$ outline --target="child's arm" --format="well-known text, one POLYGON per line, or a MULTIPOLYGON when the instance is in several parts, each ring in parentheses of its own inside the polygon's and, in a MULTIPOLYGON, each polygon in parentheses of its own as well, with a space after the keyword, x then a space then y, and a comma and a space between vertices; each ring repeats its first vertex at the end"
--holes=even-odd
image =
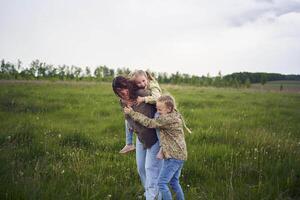
POLYGON ((144 103, 155 104, 157 100, 161 95, 162 92, 160 87, 158 83, 155 81, 154 83, 153 81, 150 85, 150 88, 149 88, 151 92, 151 96, 146 96, 144 100, 146 102, 144 103))
POLYGON ((149 118, 146 116, 140 113, 136 112, 133 111, 132 108, 125 107, 124 110, 124 112, 130 116, 134 121, 136 121, 146 127, 151 128, 160 128, 165 125, 166 125, 166 121, 160 118, 156 119, 149 118))
POLYGON ((160 87, 158 83, 156 81, 152 81, 150 85, 150 88, 149 88, 151 92, 151 95, 150 96, 142 97, 138 97, 137 102, 139 103, 144 102, 150 104, 155 104, 157 100, 161 95, 162 92, 160 87))

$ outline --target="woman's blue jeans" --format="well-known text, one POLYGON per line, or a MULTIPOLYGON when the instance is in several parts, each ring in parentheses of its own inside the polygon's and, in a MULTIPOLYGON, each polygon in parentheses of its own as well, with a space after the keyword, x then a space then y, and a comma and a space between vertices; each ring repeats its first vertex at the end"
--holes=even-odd
POLYGON ((151 148, 146 149, 145 150, 143 145, 139 140, 137 136, 136 141, 136 158, 138 173, 140 177, 142 183, 145 189, 145 192, 146 200, 154 200, 157 195, 158 197, 158 179, 163 160, 160 160, 156 158, 156 156, 159 150, 159 144, 158 140, 153 146, 152 144, 151 148))

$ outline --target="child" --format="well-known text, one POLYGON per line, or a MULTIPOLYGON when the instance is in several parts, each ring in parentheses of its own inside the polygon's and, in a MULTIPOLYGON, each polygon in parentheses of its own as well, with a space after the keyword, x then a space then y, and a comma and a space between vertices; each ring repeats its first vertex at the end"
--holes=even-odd
POLYGON ((170 185, 175 192, 177 199, 184 199, 184 195, 181 187, 179 183, 179 179, 182 167, 184 162, 187 158, 187 152, 183 129, 185 125, 181 115, 176 111, 174 99, 168 95, 163 95, 157 99, 156 107, 159 114, 158 118, 151 119, 140 113, 134 112, 131 107, 125 107, 124 112, 129 115, 132 119, 149 128, 160 128, 160 143, 164 160, 163 164, 158 180, 159 191, 161 192, 163 199, 172 199, 172 197, 168 185, 170 182, 170 185))
MULTIPOLYGON (((146 72, 142 70, 137 70, 130 74, 129 73, 130 79, 130 80, 134 82, 138 88, 146 89, 150 90, 151 95, 146 97, 137 97, 137 104, 139 104, 143 102, 151 104, 155 104, 157 99, 161 96, 162 91, 158 83, 152 75, 148 72, 146 72)), ((120 152, 121 153, 127 153, 136 149, 133 143, 133 131, 126 120, 125 121, 125 122, 126 144, 120 152)))

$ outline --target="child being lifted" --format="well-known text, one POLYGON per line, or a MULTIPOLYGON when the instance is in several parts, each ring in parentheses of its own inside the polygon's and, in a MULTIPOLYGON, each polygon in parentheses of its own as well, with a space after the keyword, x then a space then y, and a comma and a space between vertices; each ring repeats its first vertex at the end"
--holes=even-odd
MULTIPOLYGON (((141 97, 139 96, 136 103, 139 104, 143 102, 145 103, 152 104, 156 104, 156 100, 161 96, 162 91, 158 83, 153 76, 149 72, 141 70, 139 70, 132 72, 129 76, 130 80, 135 84, 137 88, 143 89, 147 89, 149 90, 151 95, 146 97, 141 97)), ((126 144, 120 152, 121 153, 123 154, 128 153, 136 149, 133 143, 133 131, 130 127, 126 119, 125 121, 125 128, 126 140, 126 144)), ((157 115, 156 113, 155 118, 157 115)))

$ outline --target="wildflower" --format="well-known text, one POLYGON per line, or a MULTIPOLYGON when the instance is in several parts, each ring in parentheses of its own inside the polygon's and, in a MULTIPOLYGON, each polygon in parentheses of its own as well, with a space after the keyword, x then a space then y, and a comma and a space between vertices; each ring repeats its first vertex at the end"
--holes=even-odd
POLYGON ((58 134, 58 137, 61 138, 61 134, 58 134))
POLYGON ((62 169, 61 174, 64 174, 65 171, 63 170, 62 169))
POLYGON ((109 193, 108 198, 111 198, 113 196, 110 194, 109 193))
POLYGON ((187 187, 189 188, 190 186, 188 183, 187 187))

